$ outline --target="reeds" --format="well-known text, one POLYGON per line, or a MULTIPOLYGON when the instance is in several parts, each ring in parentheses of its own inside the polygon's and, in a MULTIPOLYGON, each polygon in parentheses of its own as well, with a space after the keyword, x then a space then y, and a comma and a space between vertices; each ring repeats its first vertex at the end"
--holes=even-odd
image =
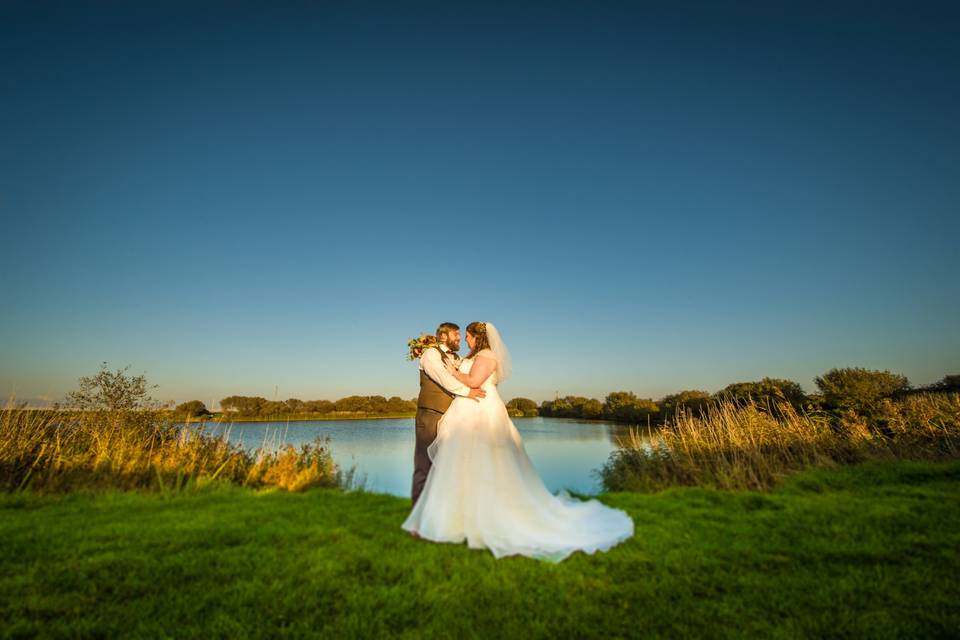
POLYGON ((710 486, 725 489, 768 489, 785 475, 808 467, 855 463, 868 459, 909 459, 926 460, 960 457, 960 394, 919 394, 900 401, 885 400, 874 415, 815 413, 799 413, 787 402, 758 404, 751 400, 739 401, 724 399, 713 402, 699 416, 680 410, 660 428, 653 430, 630 429, 626 438, 618 438, 618 447, 599 474, 607 490, 653 491, 676 485, 710 486))
POLYGON ((195 424, 177 425, 158 410, 72 411, 68 410, 31 410, 15 406, 11 399, 0 413, 0 490, 13 491, 29 489, 51 492, 107 488, 159 490, 165 492, 179 492, 217 482, 253 487, 274 487, 294 491, 320 486, 341 487, 345 478, 333 460, 327 442, 320 438, 299 448, 264 445, 252 453, 229 440, 229 430, 214 436, 195 424))

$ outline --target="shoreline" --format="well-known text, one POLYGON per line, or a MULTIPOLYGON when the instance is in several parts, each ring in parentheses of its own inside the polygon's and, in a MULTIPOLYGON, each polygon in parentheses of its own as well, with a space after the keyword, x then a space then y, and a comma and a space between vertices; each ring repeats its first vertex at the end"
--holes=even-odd
MULTIPOLYGON (((415 413, 404 413, 400 414, 379 414, 361 415, 351 414, 343 415, 321 414, 317 416, 308 416, 265 418, 256 417, 252 418, 237 417, 228 420, 216 418, 207 420, 193 419, 189 421, 181 421, 177 424, 204 424, 259 423, 330 421, 348 421, 394 419, 415 419, 415 413)), ((617 424, 610 421, 602 420, 580 420, 573 418, 568 418, 571 420, 617 424)), ((513 419, 522 419, 540 417, 544 416, 509 416, 513 419)))
POLYGON ((295 416, 278 416, 273 418, 253 417, 232 417, 228 419, 220 418, 214 418, 203 420, 195 418, 190 420, 190 424, 201 423, 215 423, 220 424, 266 422, 293 422, 316 421, 337 421, 391 419, 413 419, 416 415, 412 413, 399 413, 395 414, 343 414, 339 415, 329 414, 318 414, 314 416, 299 415, 295 416))

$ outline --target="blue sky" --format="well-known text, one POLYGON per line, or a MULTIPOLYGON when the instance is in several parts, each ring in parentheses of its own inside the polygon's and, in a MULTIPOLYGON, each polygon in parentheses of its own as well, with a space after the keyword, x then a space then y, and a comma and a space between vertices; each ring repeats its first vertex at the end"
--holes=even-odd
POLYGON ((330 399, 352 394, 417 395, 416 365, 405 361, 405 341, 443 321, 493 320, 513 351, 515 374, 502 393, 544 400, 558 393, 602 397, 611 390, 631 390, 646 398, 768 376, 791 378, 810 391, 816 375, 841 365, 891 369, 920 385, 960 371, 959 155, 960 13, 947 3, 683 3, 579 3, 522 4, 374 3, 136 3, 136 8, 70 3, 6 2, 0 10, 0 209, 5 240, 0 258, 0 391, 25 399, 59 399, 102 362, 149 376, 160 399, 214 401, 231 394, 330 399))

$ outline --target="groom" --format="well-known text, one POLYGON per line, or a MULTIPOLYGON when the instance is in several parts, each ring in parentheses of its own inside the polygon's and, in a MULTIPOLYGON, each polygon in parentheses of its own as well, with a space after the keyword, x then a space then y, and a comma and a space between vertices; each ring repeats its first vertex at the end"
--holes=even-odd
POLYGON ((476 399, 485 397, 485 392, 480 389, 471 389, 459 381, 447 370, 445 363, 450 362, 457 366, 461 363, 457 353, 461 339, 459 326, 453 323, 446 322, 439 325, 436 331, 437 346, 425 350, 420 358, 420 389, 415 424, 416 439, 412 488, 412 503, 416 503, 422 491, 429 471, 432 464, 426 450, 436 437, 438 422, 457 395, 476 399))

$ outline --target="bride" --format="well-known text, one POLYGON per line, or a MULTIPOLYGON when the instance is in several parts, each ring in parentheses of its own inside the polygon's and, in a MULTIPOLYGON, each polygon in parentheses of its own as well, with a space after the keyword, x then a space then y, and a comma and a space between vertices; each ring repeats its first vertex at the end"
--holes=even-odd
POLYGON ((509 376, 511 368, 509 353, 492 322, 472 322, 466 329, 470 353, 461 363, 458 370, 450 366, 450 371, 463 383, 473 388, 482 388, 487 394, 478 401, 461 395, 455 398, 438 423, 438 436, 427 448, 432 464, 422 492, 401 528, 421 537, 438 542, 467 542, 470 548, 489 548, 495 557, 517 554, 558 562, 578 550, 588 553, 606 550, 633 535, 634 523, 624 511, 607 507, 597 500, 578 501, 564 491, 554 495, 546 488, 527 455, 522 441, 497 390, 497 384, 509 376))

